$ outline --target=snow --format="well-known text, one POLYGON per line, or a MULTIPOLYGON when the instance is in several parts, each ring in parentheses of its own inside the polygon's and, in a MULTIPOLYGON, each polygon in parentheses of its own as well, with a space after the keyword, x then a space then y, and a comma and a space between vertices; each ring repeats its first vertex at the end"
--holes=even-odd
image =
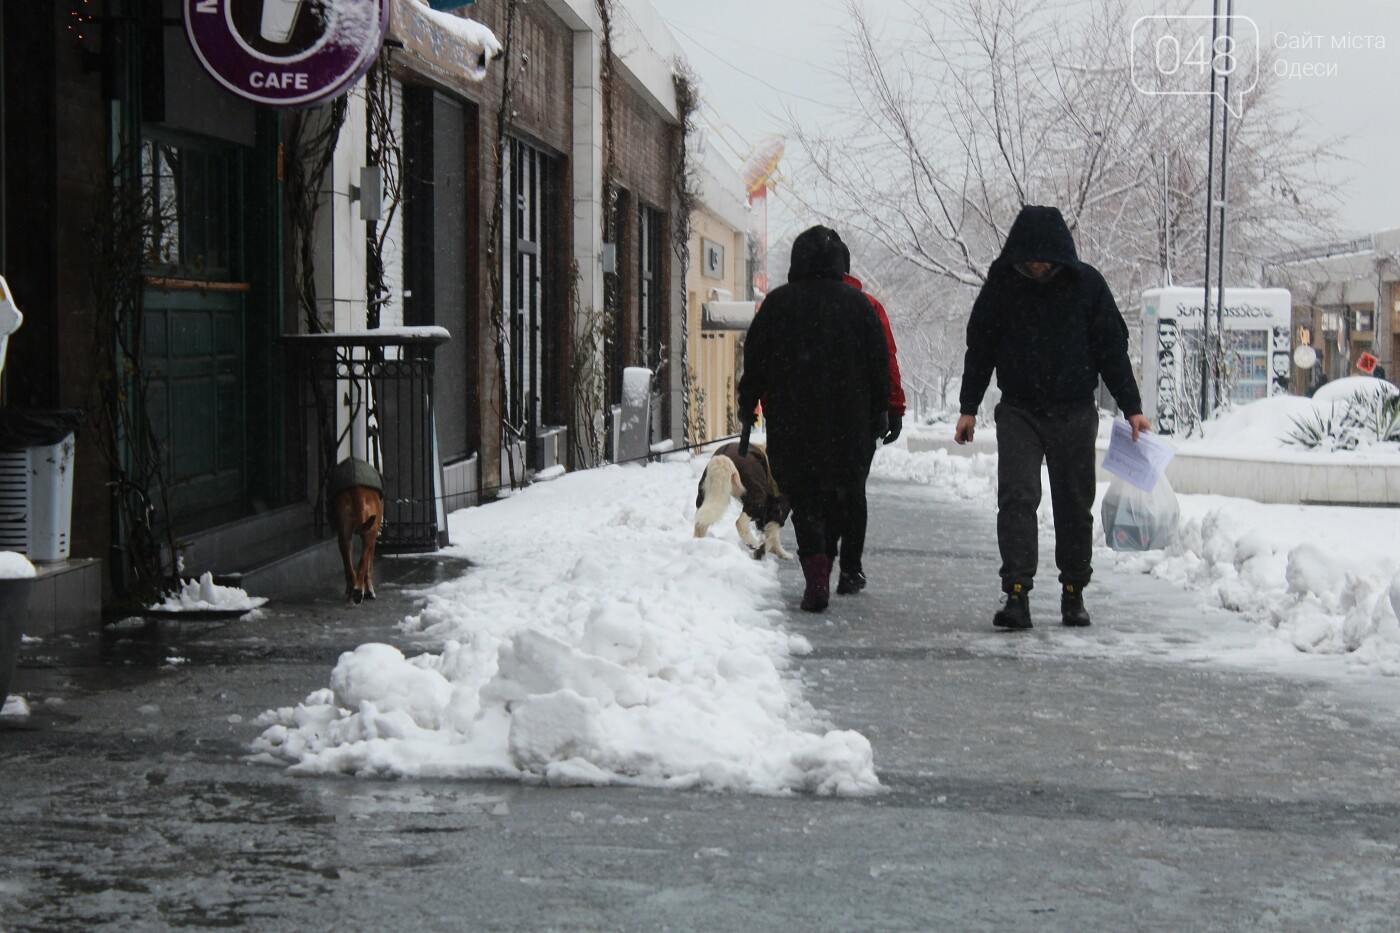
POLYGON ((181 589, 168 595, 165 600, 149 607, 153 610, 172 612, 214 611, 219 610, 233 611, 238 610, 249 611, 259 608, 268 601, 262 597, 251 597, 242 589, 214 584, 211 573, 205 572, 198 580, 190 579, 183 582, 181 589))
POLYGON ((24 555, 11 551, 0 551, 0 579, 18 579, 33 578, 37 575, 33 565, 24 555))
POLYGON ((859 733, 828 728, 806 700, 790 659, 811 649, 805 640, 784 630, 776 560, 754 562, 727 521, 706 538, 693 538, 694 495, 706 458, 672 458, 666 462, 572 473, 489 506, 453 513, 449 533, 474 566, 459 578, 428 590, 421 611, 402 622, 403 631, 427 641, 431 651, 411 657, 386 644, 367 644, 341 656, 327 685, 297 705, 265 713, 255 751, 298 772, 433 777, 499 777, 555 784, 620 784, 775 793, 866 794, 879 789, 870 743, 859 733))
MULTIPOLYGON (((499 778, 560 785, 617 784, 773 793, 866 794, 879 790, 870 742, 859 733, 832 728, 806 700, 791 658, 811 650, 804 639, 785 630, 776 560, 753 561, 739 544, 731 522, 721 521, 705 539, 691 536, 695 485, 708 459, 674 453, 661 463, 570 473, 491 505, 451 515, 452 551, 472 562, 460 577, 433 587, 399 628, 420 646, 413 651, 371 642, 342 655, 325 685, 297 704, 265 712, 254 750, 261 761, 285 764, 294 772, 416 777, 499 778)), ((1400 510, 1276 505, 1210 495, 1179 495, 1180 525, 1174 542, 1159 552, 1114 552, 1096 529, 1095 563, 1100 583, 1110 573, 1170 582, 1160 615, 1118 623, 1103 614, 1075 649, 1121 655, 1152 630, 1166 644, 1186 626, 1192 659, 1259 667, 1286 662, 1318 671, 1400 676, 1400 510), (1239 622, 1222 625, 1225 609, 1239 622)), ((871 475, 921 485, 995 511, 996 456, 908 451, 903 441, 878 449, 871 475)), ((1277 404, 1236 410, 1240 430, 1277 421, 1277 404)), ((1043 536, 1052 534, 1050 496, 1039 511, 1043 536)))
POLYGON ((1363 434, 1355 450, 1340 450, 1321 447, 1310 449, 1287 440, 1298 424, 1320 416, 1338 422, 1344 417, 1354 396, 1359 392, 1372 396, 1400 392, 1389 382, 1368 377, 1349 377, 1324 384, 1312 398, 1293 396, 1276 396, 1233 407, 1222 415, 1205 423, 1204 437, 1171 439, 1180 452, 1275 462, 1311 463, 1400 462, 1400 445, 1369 440, 1363 434))
MULTIPOLYGON (((1241 640, 1212 628, 1200 612, 1199 636, 1238 663, 1255 664, 1279 657, 1279 648, 1303 657, 1335 656, 1343 659, 1349 672, 1400 676, 1400 549, 1400 509, 1264 504, 1242 499, 1211 495, 1177 495, 1181 521, 1174 542, 1163 551, 1117 552, 1106 547, 1099 515, 1108 483, 1100 483, 1095 507, 1095 570, 1151 575, 1177 586, 1198 608, 1217 607, 1237 613, 1251 625, 1249 639, 1241 640)), ((995 510, 996 455, 950 456, 942 450, 910 454, 901 443, 878 450, 871 476, 926 484, 954 498, 980 503, 995 510)), ((1042 537, 1054 534, 1047 480, 1042 472, 1046 491, 1039 514, 1042 537)), ((1261 404, 1237 408, 1237 415, 1261 404)))
POLYGON ((622 391, 622 402, 624 406, 639 407, 645 404, 651 392, 652 370, 641 367, 626 367, 623 372, 622 391))
POLYGON ((1359 392, 1382 392, 1387 395, 1395 395, 1400 389, 1386 380, 1367 376, 1351 376, 1333 380, 1318 388, 1312 396, 1313 401, 1321 403, 1345 402, 1359 392))
POLYGON ((504 48, 493 31, 479 22, 443 11, 434 10, 422 0, 411 0, 420 14, 426 17, 436 30, 451 36, 463 43, 478 55, 485 57, 480 63, 464 62, 468 70, 467 77, 477 81, 483 80, 486 74, 485 61, 500 55, 504 48))
POLYGON ((31 710, 25 698, 18 695, 11 695, 3 699, 3 707, 0 707, 0 717, 26 717, 31 714, 31 710))

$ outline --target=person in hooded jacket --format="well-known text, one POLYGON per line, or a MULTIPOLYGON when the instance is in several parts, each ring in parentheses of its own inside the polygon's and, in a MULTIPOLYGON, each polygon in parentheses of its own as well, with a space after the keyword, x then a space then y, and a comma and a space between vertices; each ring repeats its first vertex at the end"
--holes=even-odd
POLYGON ((1094 395, 1101 377, 1132 427, 1133 441, 1149 429, 1127 352, 1128 330, 1102 274, 1078 258, 1071 233, 1057 207, 1024 206, 1018 214, 974 304, 967 330, 967 346, 955 438, 960 445, 973 439, 977 411, 994 371, 1002 394, 995 411, 998 452, 998 540, 1002 563, 1000 573, 1005 602, 992 619, 995 626, 1012 629, 1032 628, 1028 599, 1038 562, 1037 510, 1041 499, 1041 464, 1048 468, 1056 539, 1055 556, 1062 588, 1061 619, 1066 626, 1090 625, 1082 590, 1090 581, 1098 414, 1094 395))
POLYGON ((861 291, 842 283, 845 267, 840 238, 828 227, 816 226, 801 233, 794 242, 788 281, 766 296, 744 339, 744 371, 738 387, 739 412, 746 426, 752 424, 761 398, 767 422, 767 451, 775 481, 791 501, 793 522, 806 585, 801 606, 806 611, 822 611, 829 602, 832 561, 827 552, 827 536, 842 533, 849 504, 862 496, 877 439, 888 432, 887 405, 890 389, 887 348, 880 324, 861 291))
MULTIPOLYGON (((826 536, 826 553, 833 562, 839 562, 837 593, 841 595, 853 595, 865 589, 868 582, 863 570, 863 551, 868 521, 868 507, 863 484, 858 490, 852 489, 844 511, 845 526, 826 536)), ((891 387, 887 405, 888 428, 883 437, 883 444, 891 444, 900 436, 906 403, 897 357, 897 348, 887 314, 881 302, 872 294, 864 290, 862 282, 849 273, 851 266, 849 248, 840 241, 844 272, 842 281, 863 293, 880 322, 887 347, 891 387)))

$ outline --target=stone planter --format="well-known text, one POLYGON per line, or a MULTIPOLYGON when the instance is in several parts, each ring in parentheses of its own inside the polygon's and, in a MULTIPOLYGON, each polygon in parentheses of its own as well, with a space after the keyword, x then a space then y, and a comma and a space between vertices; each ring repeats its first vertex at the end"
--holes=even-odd
POLYGON ((32 578, 0 579, 0 705, 8 694, 17 662, 23 632, 28 616, 28 603, 33 582, 32 578))

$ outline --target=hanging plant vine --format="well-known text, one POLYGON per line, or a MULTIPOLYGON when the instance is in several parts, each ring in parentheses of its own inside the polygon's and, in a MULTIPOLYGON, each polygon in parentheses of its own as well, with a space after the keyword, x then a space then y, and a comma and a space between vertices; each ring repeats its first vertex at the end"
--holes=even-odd
POLYGON ((158 258, 159 231, 173 221, 174 201, 159 197, 156 185, 146 185, 140 173, 140 162, 123 151, 108 168, 90 231, 93 258, 91 278, 95 330, 93 373, 92 434, 110 472, 112 494, 121 531, 122 572, 114 572, 124 602, 136 610, 158 603, 178 572, 178 544, 171 524, 166 448, 149 416, 151 373, 146 369, 143 339, 145 268, 158 258))
MULTIPOLYGON (((514 121, 513 97, 516 62, 514 52, 515 29, 519 0, 509 0, 505 12, 506 22, 500 55, 502 82, 500 99, 495 115, 494 188, 486 236, 486 249, 488 261, 487 302, 493 327, 496 385, 495 404, 501 445, 507 461, 510 487, 514 488, 524 484, 523 465, 517 462, 515 443, 522 433, 509 421, 506 400, 506 365, 507 327, 501 250, 505 195, 503 177, 508 139, 507 134, 514 121)), ((523 70, 525 62, 518 66, 523 70)))
MULTIPOLYGON (((619 326, 620 282, 616 272, 603 274, 603 307, 576 308, 574 319, 573 350, 574 359, 572 393, 574 402, 575 466, 586 468, 599 465, 606 461, 611 364, 622 332, 619 326)), ((600 27, 599 81, 602 137, 601 142, 601 238, 603 243, 617 244, 619 186, 617 182, 614 83, 616 64, 613 48, 613 0, 594 0, 600 27)))
POLYGON ((391 49, 385 46, 375 64, 366 74, 366 92, 368 140, 367 164, 380 169, 382 194, 380 219, 370 222, 368 230, 367 257, 367 328, 380 327, 382 309, 396 298, 390 292, 385 261, 386 244, 393 230, 394 219, 402 203, 403 152, 396 124, 396 113, 390 57, 391 49))
POLYGON ((673 206, 672 249, 680 268, 681 293, 680 306, 679 370, 681 377, 681 397, 687 401, 682 407, 681 435, 689 441, 699 441, 701 437, 691 437, 691 410, 696 401, 692 396, 691 369, 689 365, 689 291, 687 285, 692 256, 690 247, 692 214, 700 202, 698 167, 695 163, 691 142, 696 131, 696 117, 699 107, 699 97, 694 74, 685 62, 679 59, 673 65, 673 82, 680 133, 673 152, 671 185, 673 206))

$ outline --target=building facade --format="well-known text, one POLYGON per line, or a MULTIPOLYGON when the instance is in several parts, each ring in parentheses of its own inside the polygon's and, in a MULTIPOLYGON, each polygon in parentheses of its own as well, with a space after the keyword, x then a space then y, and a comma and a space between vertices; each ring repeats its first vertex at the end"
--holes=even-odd
POLYGON ((738 171, 728 164, 712 145, 693 155, 699 175, 698 208, 691 214, 690 267, 687 279, 691 373, 690 443, 699 443, 732 435, 739 431, 735 392, 742 367, 742 340, 755 311, 749 248, 750 215, 743 196, 744 184, 738 171))
POLYGON ((1316 353, 1316 362, 1309 368, 1294 367, 1291 389, 1295 394, 1306 394, 1326 381, 1360 373, 1355 366, 1363 353, 1374 355, 1393 381, 1400 356, 1400 229, 1390 229, 1349 241, 1297 251, 1265 265, 1263 273, 1266 284, 1288 288, 1293 296, 1294 345, 1311 346, 1316 353))
MULTIPOLYGON (((336 103, 299 111, 258 106, 228 92, 205 73, 185 38, 180 0, 47 1, 3 5, 3 192, 0 263, 27 321, 11 341, 2 401, 11 408, 84 408, 89 417, 78 441, 72 554, 102 564, 110 594, 129 588, 133 550, 151 535, 183 554, 183 573, 253 571, 320 543, 310 519, 318 509, 316 434, 305 411, 306 377, 286 335, 448 332, 433 354, 435 435, 418 442, 442 477, 434 494, 445 510, 480 502, 550 466, 584 467, 610 458, 624 367, 647 366, 654 372, 652 440, 683 442, 689 360, 684 272, 675 244, 678 166, 686 147, 674 91, 679 48, 646 0, 480 1, 453 25, 418 0, 389 0, 389 35, 368 74, 336 103), (155 451, 162 495, 148 504, 149 528, 117 497, 144 450, 155 451), (111 392, 125 378, 140 390, 111 392)), ((353 437, 354 417, 335 422, 353 437)))

